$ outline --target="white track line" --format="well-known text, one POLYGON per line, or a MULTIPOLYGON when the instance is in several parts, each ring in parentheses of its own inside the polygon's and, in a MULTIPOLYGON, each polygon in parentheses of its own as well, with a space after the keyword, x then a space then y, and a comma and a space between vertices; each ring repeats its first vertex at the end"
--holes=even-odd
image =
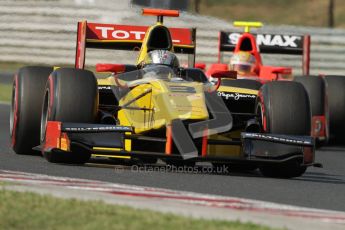
POLYGON ((49 176, 45 175, 11 171, 0 170, 0 181, 6 181, 29 185, 37 185, 56 186, 79 191, 99 192, 107 194, 118 195, 127 197, 131 197, 160 200, 168 200, 186 204, 203 206, 217 208, 222 208, 240 211, 259 213, 265 213, 277 216, 297 217, 300 218, 316 220, 326 223, 332 223, 345 224, 345 213, 343 212, 306 208, 289 205, 285 205, 269 202, 231 197, 212 195, 208 195, 190 192, 177 191, 173 190, 147 187, 120 184, 97 181, 71 178, 49 176))

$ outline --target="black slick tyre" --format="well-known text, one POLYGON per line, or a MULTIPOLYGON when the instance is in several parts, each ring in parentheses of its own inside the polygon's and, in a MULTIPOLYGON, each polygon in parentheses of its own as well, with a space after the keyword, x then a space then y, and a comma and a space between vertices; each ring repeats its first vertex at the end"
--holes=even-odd
MULTIPOLYGON (((257 111, 263 127, 263 131, 266 133, 292 135, 310 135, 311 125, 311 115, 309 99, 306 91, 302 84, 295 82, 276 81, 267 83, 259 90, 259 94, 257 106, 257 111)), ((261 173, 265 176, 271 177, 288 178, 301 176, 306 170, 306 166, 301 166, 302 162, 299 160, 293 160, 293 161, 275 165, 263 165, 259 167, 261 173)))
MULTIPOLYGON (((46 85, 43 107, 42 108, 41 131, 41 142, 44 142, 47 121, 73 122, 80 123, 94 123, 96 118, 98 107, 98 91, 96 78, 92 72, 85 70, 70 68, 62 68, 53 72, 49 78, 46 85)), ((52 151, 43 153, 44 157, 50 162, 55 163, 80 164, 87 162, 92 155, 82 149, 74 149, 71 149, 71 152, 56 152, 52 151)))
POLYGON ((325 126, 326 134, 326 139, 322 141, 317 140, 318 147, 320 145, 326 144, 328 140, 328 114, 327 103, 326 98, 327 100, 326 93, 325 82, 323 78, 318 76, 313 76, 309 75, 307 76, 301 76, 295 77, 295 79, 294 80, 302 84, 305 88, 308 94, 311 108, 311 112, 312 116, 325 116, 326 120, 326 128, 325 126))
POLYGON ((33 154, 38 153, 32 150, 32 148, 40 144, 40 130, 41 110, 46 82, 53 69, 52 67, 36 66, 28 66, 20 69, 14 77, 12 92, 12 97, 10 117, 10 129, 11 145, 15 153, 20 154, 33 154))
POLYGON ((320 116, 318 115, 323 115, 325 112, 325 85, 324 80, 322 77, 316 76, 299 76, 294 78, 295 81, 301 83, 305 88, 308 94, 311 106, 311 112, 313 116, 315 115, 320 116))
POLYGON ((328 105, 329 125, 330 142, 341 144, 345 144, 345 137, 344 132, 345 128, 345 124, 344 120, 345 116, 345 76, 334 76, 330 75, 324 77, 326 84, 326 88, 328 105))

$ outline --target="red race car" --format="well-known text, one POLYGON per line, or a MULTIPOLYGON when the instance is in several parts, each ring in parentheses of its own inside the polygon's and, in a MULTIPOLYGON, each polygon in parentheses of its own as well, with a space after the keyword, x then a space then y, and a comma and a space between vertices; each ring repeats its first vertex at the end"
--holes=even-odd
MULTIPOLYGON (((207 69, 206 74, 209 77, 217 71, 236 70, 238 74, 237 80, 231 82, 228 80, 225 86, 231 86, 236 87, 241 80, 241 88, 245 88, 254 90, 258 90, 262 84, 273 81, 293 81, 300 82, 305 88, 309 96, 312 116, 311 123, 311 135, 316 138, 318 143, 326 143, 330 140, 335 141, 341 141, 342 137, 342 133, 345 127, 342 121, 345 116, 345 93, 342 93, 345 83, 345 78, 341 76, 316 76, 310 75, 310 35, 303 35, 263 34, 256 34, 250 33, 250 27, 261 27, 263 23, 257 22, 235 22, 234 25, 238 27, 244 27, 244 33, 219 31, 218 59, 218 63, 214 63, 207 69), (302 76, 293 76, 293 71, 291 67, 272 66, 264 65, 261 57, 261 53, 274 54, 301 55, 302 76), (227 64, 223 62, 224 56, 224 52, 232 52, 233 54, 227 64), (254 80, 258 83, 247 82, 254 80), (335 92, 340 92, 336 96, 335 92)), ((225 94, 223 90, 229 92, 229 88, 225 89, 222 85, 219 90, 221 96, 225 94)), ((199 64, 198 67, 204 67, 199 64)))

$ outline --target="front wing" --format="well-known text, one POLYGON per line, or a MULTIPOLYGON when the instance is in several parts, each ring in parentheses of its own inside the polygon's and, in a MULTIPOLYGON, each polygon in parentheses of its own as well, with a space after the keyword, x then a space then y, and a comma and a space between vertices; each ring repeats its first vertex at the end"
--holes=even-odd
MULTIPOLYGON (((138 139, 156 142, 170 143, 169 136, 160 138, 139 135, 135 135, 133 127, 112 125, 72 123, 63 123, 55 121, 48 121, 45 139, 43 144, 38 148, 43 152, 71 152, 73 155, 73 149, 83 150, 88 153, 105 156, 136 157, 134 158, 147 157, 166 159, 184 160, 181 155, 162 152, 136 151, 131 151, 131 140, 138 139)), ((262 165, 263 164, 271 164, 282 163, 294 160, 300 160, 301 164, 307 166, 314 165, 314 150, 315 146, 314 139, 309 136, 298 136, 242 132, 240 139, 228 141, 207 139, 207 145, 241 145, 243 153, 239 156, 225 156, 217 157, 199 153, 196 157, 188 158, 188 161, 233 162, 239 162, 262 165)))

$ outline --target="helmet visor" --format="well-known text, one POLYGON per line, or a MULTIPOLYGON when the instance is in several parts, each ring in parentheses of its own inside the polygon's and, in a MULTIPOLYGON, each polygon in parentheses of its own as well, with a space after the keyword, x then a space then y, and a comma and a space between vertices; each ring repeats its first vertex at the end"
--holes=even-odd
POLYGON ((254 68, 253 67, 252 65, 244 64, 233 64, 232 66, 231 64, 231 69, 236 71, 240 74, 248 74, 252 73, 254 68))

